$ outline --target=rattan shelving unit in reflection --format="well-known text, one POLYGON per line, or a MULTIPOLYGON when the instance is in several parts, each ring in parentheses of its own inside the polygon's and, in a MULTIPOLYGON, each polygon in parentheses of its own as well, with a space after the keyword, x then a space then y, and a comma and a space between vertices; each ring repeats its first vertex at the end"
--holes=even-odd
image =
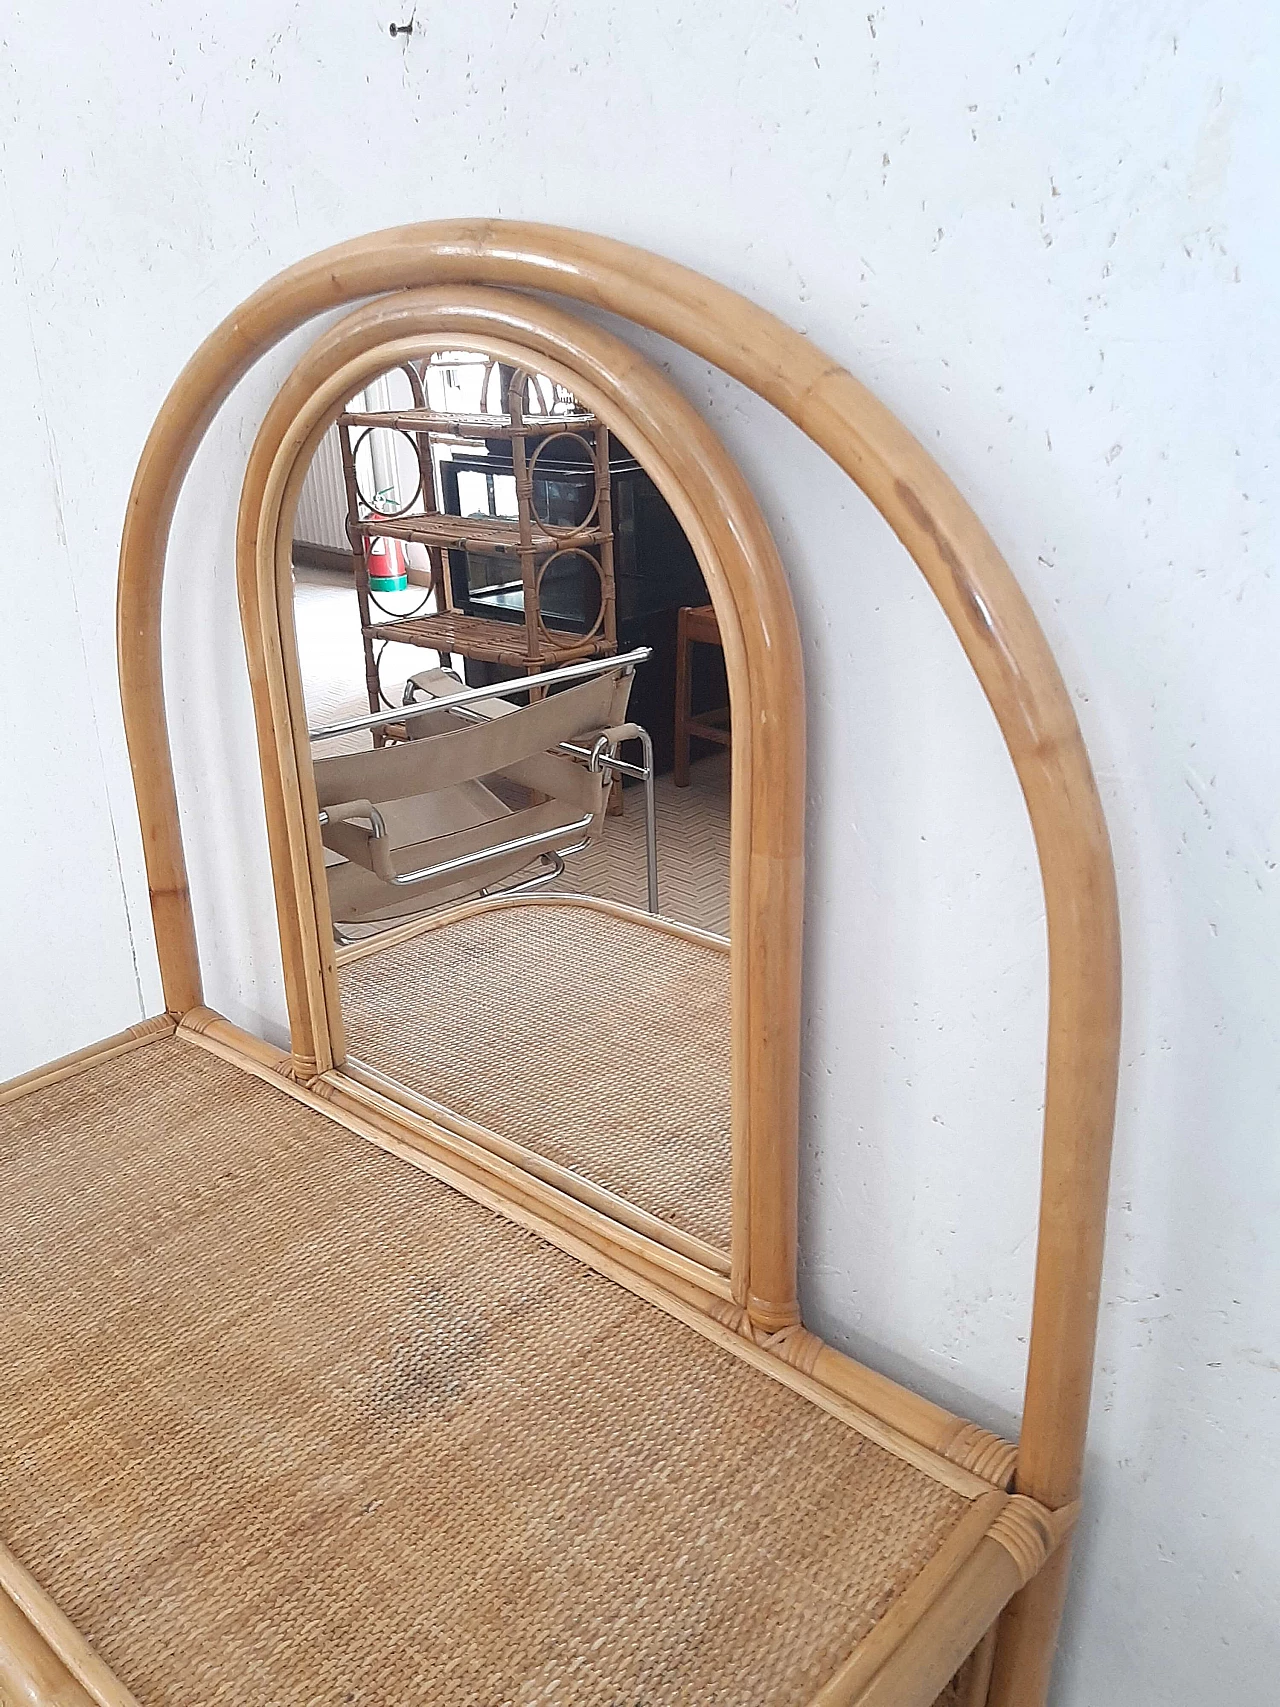
POLYGON ((505 413, 463 414, 428 408, 423 373, 413 363, 404 365, 415 405, 408 410, 344 411, 338 422, 347 504, 347 526, 355 572, 370 712, 387 707, 378 665, 383 645, 396 642, 532 674, 580 659, 616 653, 617 639, 608 428, 593 415, 576 407, 565 413, 528 412, 528 401, 537 397, 536 377, 517 369, 506 382, 505 413), (439 506, 434 449, 440 441, 509 441, 516 499, 516 516, 451 514, 439 506), (416 613, 392 615, 380 606, 370 583, 372 549, 377 540, 393 540, 425 546, 430 560, 430 584, 416 613), (408 500, 391 510, 360 488, 358 453, 365 436, 379 429, 402 434, 413 447, 418 481, 408 500), (538 463, 549 446, 567 440, 576 443, 592 476, 591 502, 584 515, 567 523, 539 513, 536 497, 538 463), (509 559, 518 570, 520 586, 512 616, 479 615, 458 606, 451 553, 472 552, 509 559), (580 629, 554 624, 544 614, 544 583, 549 572, 576 559, 579 574, 599 577, 599 604, 580 629))

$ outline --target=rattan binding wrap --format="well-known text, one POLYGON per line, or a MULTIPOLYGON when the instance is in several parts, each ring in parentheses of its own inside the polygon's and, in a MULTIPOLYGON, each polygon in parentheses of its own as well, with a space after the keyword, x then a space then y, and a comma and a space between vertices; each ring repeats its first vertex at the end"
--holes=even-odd
POLYGON ((557 1251, 327 1122, 280 1091, 180 1039, 162 1041, 33 1094, 0 1114, 11 1307, 3 1321, 10 1440, 0 1484, 2 1539, 145 1704, 356 1702, 677 1707, 805 1704, 952 1533, 971 1502, 557 1251))

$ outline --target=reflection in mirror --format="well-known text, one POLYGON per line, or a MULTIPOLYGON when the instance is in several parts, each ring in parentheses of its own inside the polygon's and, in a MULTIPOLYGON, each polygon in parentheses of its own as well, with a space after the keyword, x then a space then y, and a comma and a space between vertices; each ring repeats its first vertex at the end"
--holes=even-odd
POLYGON ((560 383, 471 350, 428 353, 378 378, 354 399, 318 447, 301 493, 293 546, 295 612, 350 1072, 417 1109, 619 1220, 724 1271, 730 1225, 729 710, 720 634, 694 551, 655 484, 618 438, 560 383))

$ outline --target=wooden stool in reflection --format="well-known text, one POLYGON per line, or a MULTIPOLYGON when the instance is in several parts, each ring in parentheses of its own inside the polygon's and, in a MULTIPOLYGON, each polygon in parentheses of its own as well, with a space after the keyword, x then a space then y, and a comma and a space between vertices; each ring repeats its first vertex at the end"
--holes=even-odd
POLYGON ((677 635, 673 781, 677 787, 689 786, 690 740, 696 738, 731 747, 730 710, 728 705, 693 716, 691 710, 692 688, 692 644, 699 643, 721 648, 722 644, 714 607, 708 604, 700 607, 682 607, 678 613, 677 635))

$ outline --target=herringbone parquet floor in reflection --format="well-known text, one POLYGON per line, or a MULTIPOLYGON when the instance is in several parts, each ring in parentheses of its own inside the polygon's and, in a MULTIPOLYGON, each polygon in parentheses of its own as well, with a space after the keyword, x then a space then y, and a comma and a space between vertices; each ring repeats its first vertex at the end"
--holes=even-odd
MULTIPOLYGON (((729 932, 730 773, 728 754, 716 753, 692 764, 690 787, 678 790, 669 775, 657 778, 655 799, 658 833, 659 906, 664 916, 726 936, 729 932)), ((623 815, 607 817, 603 839, 568 862, 565 874, 555 888, 645 906, 644 807, 639 787, 626 789, 623 815)))

